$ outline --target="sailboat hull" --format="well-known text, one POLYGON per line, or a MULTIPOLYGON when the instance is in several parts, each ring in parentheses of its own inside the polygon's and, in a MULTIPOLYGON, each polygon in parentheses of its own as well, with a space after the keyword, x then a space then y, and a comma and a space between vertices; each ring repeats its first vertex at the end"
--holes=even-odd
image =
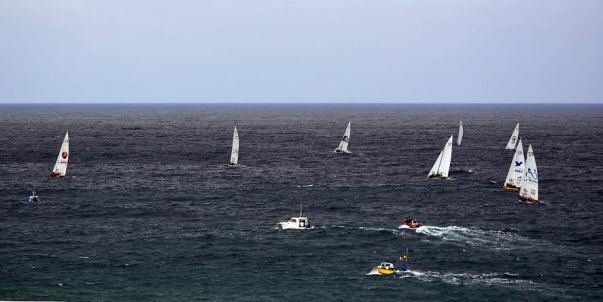
POLYGON ((519 191, 519 188, 514 186, 504 186, 503 188, 504 190, 513 191, 519 191))
POLYGON ((53 178, 61 179, 66 177, 65 176, 58 173, 52 172, 50 176, 53 178))
POLYGON ((522 201, 532 204, 540 204, 540 201, 538 200, 533 199, 520 196, 519 195, 519 200, 522 201))
POLYGON ((449 177, 445 177, 440 175, 432 175, 427 177, 430 179, 442 179, 447 180, 448 178, 449 177))

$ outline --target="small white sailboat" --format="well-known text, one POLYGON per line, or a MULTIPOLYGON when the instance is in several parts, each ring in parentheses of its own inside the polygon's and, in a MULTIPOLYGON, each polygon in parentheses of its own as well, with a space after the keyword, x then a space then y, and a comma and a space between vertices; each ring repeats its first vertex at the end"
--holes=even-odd
POLYGON ((238 132, 236 126, 234 128, 231 153, 230 159, 228 165, 231 166, 235 166, 238 164, 239 150, 239 137, 238 132))
POLYGON ((514 156, 512 161, 504 184, 503 189, 507 190, 518 191, 521 186, 524 174, 525 162, 522 143, 521 139, 519 139, 514 156))
POLYGON ((351 122, 349 122, 347 126, 342 139, 339 145, 335 151, 337 153, 349 154, 352 153, 348 150, 348 146, 350 137, 351 126, 351 122))
POLYGON ((515 149, 519 136, 519 124, 518 122, 509 140, 507 145, 506 145, 505 149, 515 149))
POLYGON ((300 213, 298 217, 291 217, 289 220, 280 222, 279 221, 279 225, 283 230, 288 229, 312 229, 315 227, 314 226, 310 224, 308 217, 304 216, 303 215, 303 205, 300 205, 300 213))
POLYGON ((438 178, 447 179, 448 177, 451 161, 453 136, 451 135, 444 148, 440 153, 436 161, 433 166, 428 175, 429 178, 438 178))
POLYGON ((69 136, 67 131, 65 136, 53 170, 51 173, 51 177, 56 178, 64 178, 66 174, 69 156, 69 136))
POLYGON ((537 168, 535 158, 531 144, 530 143, 528 150, 526 159, 526 163, 523 180, 519 192, 519 199, 531 203, 539 203, 538 190, 538 185, 539 181, 537 168))
POLYGON ((35 189, 32 189, 32 193, 30 197, 29 195, 28 202, 28 203, 33 204, 39 204, 43 203, 42 199, 41 201, 38 195, 36 194, 35 189))
POLYGON ((463 123, 461 119, 459 126, 459 130, 457 140, 457 145, 459 145, 460 146, 462 141, 463 135, 463 123))

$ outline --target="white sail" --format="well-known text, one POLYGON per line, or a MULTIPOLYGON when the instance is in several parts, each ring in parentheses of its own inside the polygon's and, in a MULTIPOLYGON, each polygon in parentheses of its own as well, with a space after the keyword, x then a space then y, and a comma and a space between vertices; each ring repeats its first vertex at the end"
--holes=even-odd
POLYGON ((438 169, 440 165, 443 153, 443 149, 439 154, 439 155, 436 161, 430 171, 428 175, 428 177, 430 177, 434 176, 438 174, 438 169))
POLYGON ((457 145, 461 145, 462 140, 463 136, 463 124, 461 119, 459 126, 459 130, 457 140, 457 145))
POLYGON ((350 137, 351 126, 351 122, 349 122, 347 126, 342 139, 339 145, 335 151, 335 152, 350 153, 350 152, 348 149, 348 145, 350 137))
POLYGON ((236 165, 238 164, 239 150, 239 137, 238 132, 236 127, 235 125, 234 129, 232 145, 231 154, 229 162, 229 165, 236 165))
POLYGON ((516 150, 512 161, 505 181, 504 188, 507 189, 516 190, 520 188, 523 177, 525 165, 525 161, 521 139, 520 139, 516 147, 516 150))
POLYGON ((515 149, 519 136, 519 124, 518 122, 511 136, 505 149, 515 149))
POLYGON ((519 194, 520 199, 534 202, 538 201, 538 183, 539 181, 537 168, 535 158, 531 144, 530 143, 528 150, 526 160, 526 164, 524 174, 524 176, 519 194))
POLYGON ((440 154, 428 176, 431 177, 435 177, 448 178, 451 161, 453 136, 451 135, 445 146, 443 150, 440 154))
POLYGON ((65 136, 53 170, 51 174, 52 177, 65 177, 66 173, 69 156, 69 138, 68 131, 65 136))

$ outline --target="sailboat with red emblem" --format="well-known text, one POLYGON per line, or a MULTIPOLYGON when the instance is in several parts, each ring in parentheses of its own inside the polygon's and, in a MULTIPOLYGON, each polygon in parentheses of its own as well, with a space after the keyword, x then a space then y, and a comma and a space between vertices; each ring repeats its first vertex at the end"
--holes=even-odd
POLYGON ((50 177, 57 178, 64 178, 66 174, 69 156, 69 136, 67 131, 65 136, 54 167, 50 177))

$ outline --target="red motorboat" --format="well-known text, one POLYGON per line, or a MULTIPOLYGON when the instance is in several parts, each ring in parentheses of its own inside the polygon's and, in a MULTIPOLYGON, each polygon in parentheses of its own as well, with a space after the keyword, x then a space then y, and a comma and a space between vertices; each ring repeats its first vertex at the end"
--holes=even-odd
POLYGON ((416 219, 411 217, 407 217, 403 219, 403 224, 412 229, 415 229, 421 226, 422 224, 416 219))

